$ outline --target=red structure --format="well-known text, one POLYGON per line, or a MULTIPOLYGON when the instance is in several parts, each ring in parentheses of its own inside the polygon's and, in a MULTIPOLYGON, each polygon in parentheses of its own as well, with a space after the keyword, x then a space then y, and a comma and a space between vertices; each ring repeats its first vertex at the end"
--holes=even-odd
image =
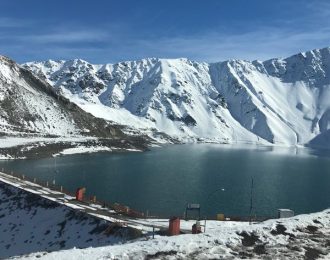
POLYGON ((198 224, 193 224, 192 227, 192 234, 198 234, 202 232, 201 230, 201 226, 198 224))
POLYGON ((170 236, 179 235, 180 233, 180 218, 176 217, 172 217, 169 221, 169 234, 170 236))
POLYGON ((76 200, 81 201, 83 200, 84 194, 86 190, 85 188, 78 188, 76 191, 76 200))

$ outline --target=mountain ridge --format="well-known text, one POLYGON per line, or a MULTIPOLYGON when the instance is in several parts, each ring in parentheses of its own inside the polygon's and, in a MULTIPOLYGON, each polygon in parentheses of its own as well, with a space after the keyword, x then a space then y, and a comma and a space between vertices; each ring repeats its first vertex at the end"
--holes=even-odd
MULTIPOLYGON (((1 87, 2 85, 1 94, 2 100, 1 104, 4 112, 6 112, 5 106, 10 95, 14 95, 15 97, 12 101, 17 103, 19 98, 22 98, 22 102, 35 101, 35 103, 28 105, 21 103, 26 106, 27 111, 28 109, 33 107, 39 109, 37 103, 43 101, 43 94, 46 94, 49 102, 47 104, 50 106, 42 107, 48 111, 53 110, 51 106, 57 103, 50 103, 56 100, 59 106, 66 106, 64 110, 61 110, 63 116, 57 116, 57 119, 68 116, 64 113, 68 111, 81 113, 79 116, 70 118, 74 121, 69 121, 67 127, 71 127, 73 125, 77 125, 80 129, 85 127, 88 133, 94 128, 82 122, 91 119, 90 116, 82 110, 75 104, 70 102, 69 100, 62 96, 57 94, 55 90, 48 84, 44 84, 38 77, 34 77, 33 73, 30 71, 20 67, 14 61, 7 57, 0 56, 1 68, 0 73, 1 87), (20 92, 24 92, 25 95, 31 94, 32 97, 35 96, 36 100, 30 97, 31 100, 24 100, 20 92), (6 96, 7 92, 9 95, 6 96)), ((41 133, 45 130, 44 134, 57 134, 50 129, 40 129, 41 125, 36 125, 34 130, 41 133)), ((21 115, 15 115, 17 116, 7 117, 7 120, 12 120, 17 117, 19 121, 21 115)), ((36 116, 36 112, 34 115, 28 111, 28 117, 36 116)), ((46 117, 40 119, 47 122, 48 118, 46 117)), ((116 130, 108 129, 115 134, 116 130)), ((106 128, 106 122, 102 122, 104 123, 103 127, 106 128)), ((80 131, 81 134, 84 134, 84 131, 80 131)), ((94 129, 93 130, 98 131, 101 129, 94 129)), ((24 122, 28 129, 29 126, 24 122)), ((17 106, 15 110, 20 109, 17 106)), ((68 131, 64 134, 70 134, 68 131)), ((4 119, 4 115, 2 115, 2 119, 4 119)), ((22 119, 24 120, 24 114, 22 119)), ((34 120, 33 123, 38 120, 34 120)), ((52 128, 55 128, 54 124, 52 128)), ((117 133, 119 134, 119 128, 117 133)))
POLYGON ((0 159, 23 158, 31 158, 49 156, 60 152, 64 149, 68 149, 78 147, 84 147, 88 150, 95 146, 94 150, 101 149, 111 151, 116 149, 118 151, 129 149, 134 150, 145 150, 150 139, 144 136, 133 133, 121 126, 112 122, 96 117, 80 108, 79 106, 63 96, 48 83, 42 79, 37 77, 30 71, 20 66, 8 57, 0 56, 0 135, 1 139, 0 148, 0 159))
POLYGON ((329 86, 330 48, 323 48, 299 53, 284 59, 271 59, 264 61, 247 61, 234 59, 221 62, 210 63, 191 61, 185 58, 173 59, 150 58, 113 64, 93 65, 83 60, 32 62, 22 65, 45 80, 61 93, 86 111, 90 112, 95 116, 100 117, 144 131, 155 129, 183 141, 235 142, 292 145, 304 145, 329 128, 329 103, 326 98, 330 93, 329 86))

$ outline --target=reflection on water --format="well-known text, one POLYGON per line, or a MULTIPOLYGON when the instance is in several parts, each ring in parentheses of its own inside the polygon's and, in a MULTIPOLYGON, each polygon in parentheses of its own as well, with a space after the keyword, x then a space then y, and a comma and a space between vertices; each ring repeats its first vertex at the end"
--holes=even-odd
POLYGON ((76 155, 36 160, 0 162, 0 166, 10 170, 43 180, 51 181, 56 178, 56 183, 73 191, 79 186, 85 186, 90 194, 95 194, 100 199, 126 204, 136 209, 157 214, 176 215, 182 215, 185 207, 186 203, 200 203, 203 215, 213 215, 220 212, 230 215, 249 215, 251 178, 254 179, 253 199, 254 213, 260 216, 268 216, 275 215, 278 208, 291 208, 297 213, 315 212, 330 206, 330 153, 326 150, 317 150, 302 148, 291 148, 260 146, 239 146, 205 144, 173 145, 160 148, 155 148, 148 152, 142 153, 76 155))

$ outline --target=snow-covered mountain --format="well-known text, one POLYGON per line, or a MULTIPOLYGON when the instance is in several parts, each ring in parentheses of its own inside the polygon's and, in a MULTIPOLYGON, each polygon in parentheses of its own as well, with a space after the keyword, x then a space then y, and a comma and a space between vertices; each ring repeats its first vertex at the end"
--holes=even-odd
POLYGON ((185 141, 192 140, 200 140, 222 142, 274 143, 287 145, 306 144, 312 140, 313 145, 329 146, 330 142, 322 141, 329 140, 330 116, 330 47, 301 53, 285 59, 274 59, 263 62, 255 61, 231 60, 212 64, 195 62, 185 59, 146 59, 115 64, 94 65, 82 60, 33 62, 22 65, 49 83, 57 90, 80 107, 96 116, 139 129, 146 132, 156 130, 185 141))
POLYGON ((102 137, 120 137, 122 133, 119 127, 111 125, 104 120, 96 118, 78 107, 65 98, 57 94, 50 85, 40 80, 29 71, 22 68, 13 61, 0 55, 0 134, 34 134, 46 136, 73 136, 86 135, 102 137))

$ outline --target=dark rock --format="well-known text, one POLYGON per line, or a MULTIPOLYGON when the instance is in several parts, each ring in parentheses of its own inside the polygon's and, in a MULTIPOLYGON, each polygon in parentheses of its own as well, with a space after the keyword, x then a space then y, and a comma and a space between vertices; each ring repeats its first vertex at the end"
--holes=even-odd
POLYGON ((310 233, 314 233, 318 231, 318 227, 312 225, 308 225, 306 228, 310 233))
POLYGON ((260 255, 262 254, 266 254, 266 249, 265 244, 259 244, 261 245, 256 245, 253 250, 256 254, 260 255))
POLYGON ((260 242, 259 238, 260 237, 253 233, 248 233, 244 231, 240 233, 237 234, 243 237, 242 241, 242 245, 247 247, 252 246, 256 244, 256 242, 260 242))
POLYGON ((320 250, 314 248, 306 247, 305 248, 305 259, 310 260, 318 259, 322 253, 320 250))

